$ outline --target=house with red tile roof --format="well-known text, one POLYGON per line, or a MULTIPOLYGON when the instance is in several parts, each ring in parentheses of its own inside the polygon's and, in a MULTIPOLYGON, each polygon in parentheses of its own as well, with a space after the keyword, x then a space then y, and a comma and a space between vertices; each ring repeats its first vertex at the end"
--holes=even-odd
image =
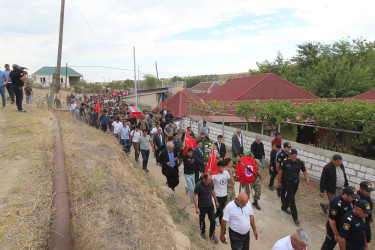
POLYGON ((271 99, 279 101, 284 100, 303 100, 316 101, 321 99, 317 96, 286 80, 272 73, 251 76, 234 79, 219 87, 205 96, 205 100, 214 99, 218 101, 235 101, 235 102, 251 100, 267 100, 271 99))
POLYGON ((217 88, 222 86, 215 82, 202 82, 198 84, 191 88, 191 91, 194 93, 209 93, 216 89, 217 88))
POLYGON ((364 93, 360 94, 350 98, 351 101, 353 99, 360 100, 368 102, 375 103, 375 89, 368 91, 364 93))

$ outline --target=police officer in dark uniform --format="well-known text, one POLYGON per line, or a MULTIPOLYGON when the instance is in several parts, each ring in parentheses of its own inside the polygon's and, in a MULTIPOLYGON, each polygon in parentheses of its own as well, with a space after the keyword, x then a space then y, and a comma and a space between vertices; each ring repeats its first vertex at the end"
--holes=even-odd
MULTIPOLYGON (((283 161, 288 158, 291 149, 291 145, 288 141, 283 144, 283 148, 280 153, 275 157, 277 157, 276 166, 276 170, 278 174, 279 172, 279 170, 283 161)), ((281 188, 277 187, 277 194, 281 199, 281 203, 283 204, 285 203, 286 189, 286 188, 282 179, 282 186, 281 188)), ((290 212, 288 209, 288 205, 286 208, 282 209, 282 210, 288 214, 290 214, 290 212)))
POLYGON ((333 250, 335 247, 338 240, 338 230, 340 226, 340 222, 344 214, 348 212, 352 211, 352 202, 357 199, 359 199, 358 191, 352 186, 348 186, 343 189, 343 194, 336 197, 331 201, 330 205, 329 218, 326 225, 327 231, 326 237, 321 249, 322 250, 333 250))
MULTIPOLYGON (((360 184, 360 193, 359 191, 360 198, 369 202, 371 211, 373 210, 373 203, 371 199, 371 191, 374 191, 374 189, 370 181, 362 181, 360 184)), ((371 239, 371 229, 370 222, 371 224, 373 220, 372 218, 372 214, 371 214, 365 219, 366 225, 366 237, 367 243, 370 243, 371 239)))
POLYGON ((278 185, 281 189, 282 183, 282 179, 284 180, 284 184, 286 188, 287 192, 285 201, 282 205, 283 212, 289 204, 291 211, 292 216, 294 221, 296 225, 300 225, 300 221, 298 219, 298 215, 296 206, 295 201, 295 194, 297 191, 299 183, 299 174, 301 170, 304 174, 305 180, 307 184, 307 188, 308 192, 311 192, 311 187, 308 173, 307 173, 304 162, 300 159, 297 158, 297 154, 298 154, 296 149, 291 149, 288 159, 284 160, 280 169, 279 168, 278 185))
POLYGON ((371 215, 372 213, 369 202, 360 198, 359 200, 355 202, 353 211, 346 213, 341 220, 340 224, 338 241, 339 243, 340 249, 353 250, 368 250, 366 239, 366 232, 365 234, 366 225, 364 219, 371 215))

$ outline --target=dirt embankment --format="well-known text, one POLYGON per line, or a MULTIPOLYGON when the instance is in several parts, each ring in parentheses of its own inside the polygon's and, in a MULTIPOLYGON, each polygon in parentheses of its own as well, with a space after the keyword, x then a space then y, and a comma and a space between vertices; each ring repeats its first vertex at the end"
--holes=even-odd
POLYGON ((72 223, 74 247, 78 249, 149 249, 153 248, 162 249, 171 249, 177 246, 189 248, 188 242, 184 245, 180 245, 180 240, 175 241, 177 236, 181 236, 177 231, 172 219, 162 200, 158 196, 156 186, 152 180, 137 166, 130 164, 120 145, 116 142, 114 138, 71 118, 70 113, 60 113, 58 117, 64 146, 72 204, 72 223))
POLYGON ((24 108, 29 112, 25 113, 17 112, 15 105, 9 104, 0 110, 0 139, 1 143, 0 166, 0 243, 1 249, 39 249, 48 248, 49 236, 49 227, 51 212, 53 161, 53 153, 54 137, 53 130, 54 126, 50 112, 46 110, 40 110, 34 105, 28 105, 24 104, 24 108))

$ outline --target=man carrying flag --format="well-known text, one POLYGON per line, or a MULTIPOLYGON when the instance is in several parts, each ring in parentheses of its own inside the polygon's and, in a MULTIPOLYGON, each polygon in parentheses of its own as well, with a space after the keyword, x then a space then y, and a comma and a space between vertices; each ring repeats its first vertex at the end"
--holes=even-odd
POLYGON ((188 148, 192 148, 193 149, 195 148, 197 143, 196 140, 197 139, 192 139, 189 133, 186 133, 186 135, 184 139, 185 139, 184 142, 184 146, 183 155, 186 155, 188 150, 188 148))
POLYGON ((99 114, 99 110, 100 108, 99 104, 99 100, 98 100, 96 105, 95 108, 96 113, 99 114))

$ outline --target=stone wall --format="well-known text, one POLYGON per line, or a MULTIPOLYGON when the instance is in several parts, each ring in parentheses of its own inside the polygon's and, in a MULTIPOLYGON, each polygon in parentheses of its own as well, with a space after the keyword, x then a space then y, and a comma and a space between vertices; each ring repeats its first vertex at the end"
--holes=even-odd
MULTIPOLYGON (((331 158, 336 152, 331 151, 311 146, 290 141, 292 147, 297 149, 299 156, 305 163, 308 172, 311 178, 319 180, 324 166, 329 163, 331 158)), ((359 189, 359 185, 362 180, 366 180, 371 181, 374 185, 375 179, 375 161, 347 154, 339 153, 343 156, 343 161, 350 186, 351 185, 359 189)), ((237 129, 229 126, 224 126, 224 131, 222 125, 220 124, 206 122, 210 129, 210 138, 215 142, 218 135, 224 135, 224 142, 228 149, 230 149, 232 144, 232 137, 237 129)), ((246 131, 242 131, 244 143, 244 149, 246 152, 250 151, 250 144, 255 141, 255 136, 261 136, 266 155, 266 160, 269 161, 269 159, 271 148, 271 141, 275 138, 246 131)), ((199 134, 199 129, 203 121, 195 121, 186 116, 183 120, 182 125, 184 130, 189 126, 191 126, 193 131, 196 135, 199 134)), ((372 198, 375 199, 375 192, 372 192, 372 198)))

